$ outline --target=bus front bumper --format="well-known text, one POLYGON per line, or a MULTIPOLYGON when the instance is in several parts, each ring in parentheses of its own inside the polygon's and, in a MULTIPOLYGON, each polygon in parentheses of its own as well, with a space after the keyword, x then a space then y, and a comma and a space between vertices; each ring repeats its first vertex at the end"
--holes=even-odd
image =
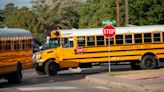
POLYGON ((33 60, 34 67, 41 66, 42 66, 44 61, 41 59, 35 60, 37 59, 33 60))

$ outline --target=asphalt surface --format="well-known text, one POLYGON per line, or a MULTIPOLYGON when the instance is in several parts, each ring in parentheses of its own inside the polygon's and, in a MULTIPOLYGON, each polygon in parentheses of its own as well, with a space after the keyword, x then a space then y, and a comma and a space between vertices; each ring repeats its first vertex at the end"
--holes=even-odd
MULTIPOLYGON (((104 65, 93 67, 94 68, 78 69, 74 69, 66 71, 59 72, 56 76, 50 76, 52 77, 45 75, 40 75, 36 74, 35 70, 33 69, 24 70, 23 73, 23 79, 21 84, 10 84, 5 80, 0 80, 0 92, 44 92, 42 91, 51 92, 66 92, 64 91, 71 92, 115 92, 114 90, 108 87, 103 85, 90 82, 89 83, 86 79, 85 81, 86 76, 97 74, 105 73, 108 72, 108 64, 102 64, 104 65)), ((112 72, 119 71, 131 71, 131 69, 129 65, 127 64, 118 64, 116 65, 111 65, 111 68, 112 72)), ((161 66, 162 68, 164 65, 164 63, 162 63, 161 66)))
POLYGON ((99 72, 92 72, 90 71, 85 73, 83 72, 76 72, 68 71, 60 72, 58 75, 54 76, 50 76, 52 77, 45 75, 37 75, 34 69, 23 70, 23 79, 21 84, 10 84, 5 80, 0 80, 0 92, 46 92, 65 92, 63 91, 72 92, 114 92, 113 90, 109 88, 98 84, 90 83, 84 79, 86 75, 89 75, 94 74, 99 72))

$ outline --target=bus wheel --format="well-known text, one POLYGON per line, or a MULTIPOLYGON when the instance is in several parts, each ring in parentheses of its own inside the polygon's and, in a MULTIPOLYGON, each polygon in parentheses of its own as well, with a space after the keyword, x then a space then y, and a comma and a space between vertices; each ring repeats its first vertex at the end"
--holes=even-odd
POLYGON ((44 70, 44 68, 40 67, 35 67, 36 73, 40 75, 45 75, 46 74, 44 70))
POLYGON ((158 67, 158 62, 156 58, 154 57, 156 56, 150 55, 146 55, 142 58, 142 62, 141 60, 140 65, 141 69, 153 69, 158 67))
POLYGON ((21 83, 22 77, 22 69, 21 64, 17 64, 17 70, 16 71, 11 73, 7 75, 8 82, 11 83, 21 83))
POLYGON ((53 60, 49 60, 45 65, 45 70, 46 74, 50 75, 48 76, 52 76, 56 75, 59 69, 59 67, 57 63, 53 62, 53 60))
POLYGON ((130 65, 133 70, 137 70, 141 69, 140 65, 139 64, 139 60, 138 62, 136 61, 132 61, 131 60, 130 65))

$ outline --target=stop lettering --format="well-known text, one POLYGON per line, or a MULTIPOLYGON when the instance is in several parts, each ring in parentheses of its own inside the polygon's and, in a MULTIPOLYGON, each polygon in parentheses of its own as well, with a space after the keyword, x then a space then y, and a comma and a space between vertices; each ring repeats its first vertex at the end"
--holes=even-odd
POLYGON ((110 25, 105 25, 103 29, 103 34, 105 37, 112 38, 115 34, 115 30, 114 26, 110 25))

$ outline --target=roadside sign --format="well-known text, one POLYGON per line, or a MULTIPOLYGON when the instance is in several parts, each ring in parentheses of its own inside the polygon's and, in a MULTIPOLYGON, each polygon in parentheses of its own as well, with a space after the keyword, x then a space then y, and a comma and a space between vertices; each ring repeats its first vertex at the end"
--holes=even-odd
POLYGON ((84 50, 83 51, 83 47, 77 47, 76 50, 77 55, 78 54, 82 54, 84 50))
POLYGON ((103 35, 108 38, 108 50, 109 56, 108 56, 109 70, 109 74, 111 72, 111 68, 110 59, 110 38, 111 38, 115 35, 116 31, 113 25, 108 25, 110 24, 106 25, 103 27, 103 35))
POLYGON ((116 25, 116 21, 115 20, 111 20, 107 19, 108 20, 103 20, 102 23, 104 25, 108 24, 115 25, 116 25))
POLYGON ((115 33, 115 27, 112 25, 105 25, 103 29, 103 35, 106 37, 111 38, 115 35, 116 31, 115 33))

